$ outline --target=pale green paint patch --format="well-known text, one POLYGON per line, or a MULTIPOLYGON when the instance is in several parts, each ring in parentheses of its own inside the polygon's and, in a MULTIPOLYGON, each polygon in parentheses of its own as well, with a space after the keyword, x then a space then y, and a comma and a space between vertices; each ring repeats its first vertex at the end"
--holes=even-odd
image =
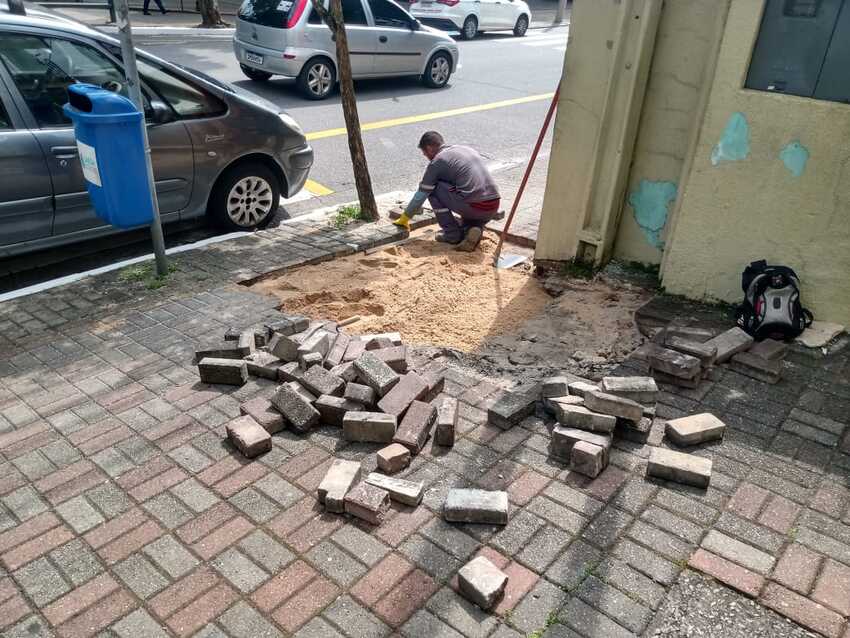
POLYGON ((711 157, 711 162, 715 167, 722 162, 745 160, 750 154, 750 128, 744 113, 736 112, 731 115, 718 143, 714 148, 711 157))
POLYGON ((665 225, 668 215, 668 207, 675 199, 677 195, 677 184, 667 181, 650 181, 645 179, 640 181, 637 189, 630 194, 628 201, 634 211, 634 218, 650 244, 659 249, 663 249, 663 242, 661 238, 661 232, 665 225))
POLYGON ((807 148, 798 141, 795 140, 784 147, 779 156, 785 166, 794 177, 800 177, 805 170, 810 154, 807 148))

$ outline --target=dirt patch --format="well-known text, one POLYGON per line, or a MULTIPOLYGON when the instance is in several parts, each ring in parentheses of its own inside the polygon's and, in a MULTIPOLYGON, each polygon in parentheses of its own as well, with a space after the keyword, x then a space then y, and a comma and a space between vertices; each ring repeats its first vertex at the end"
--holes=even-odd
POLYGON ((359 254, 312 266, 303 267, 257 283, 254 288, 281 298, 284 311, 339 321, 358 315, 362 318, 349 328, 352 333, 399 331, 408 343, 446 346, 465 352, 477 350, 491 336, 515 334, 529 320, 542 314, 551 298, 532 274, 530 264, 508 269, 496 269, 491 265, 496 242, 492 235, 485 236, 477 252, 461 253, 432 240, 433 231, 414 232, 414 240, 402 246, 392 247, 370 255, 359 254))
POLYGON ((478 354, 478 368, 489 375, 510 374, 526 380, 538 379, 551 374, 566 372, 593 379, 601 378, 624 359, 645 340, 638 330, 633 315, 653 294, 650 290, 603 276, 598 276, 590 280, 557 277, 546 282, 548 288, 560 295, 547 306, 544 313, 528 320, 517 333, 509 337, 497 336, 487 341, 478 354))

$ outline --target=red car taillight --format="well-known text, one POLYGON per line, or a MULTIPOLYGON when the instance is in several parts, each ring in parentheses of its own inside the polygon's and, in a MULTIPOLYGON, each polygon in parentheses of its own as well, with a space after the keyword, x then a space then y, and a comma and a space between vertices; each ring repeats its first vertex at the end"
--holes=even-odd
POLYGON ((309 0, 296 0, 296 5, 290 13, 284 28, 291 28, 296 25, 303 14, 309 0))
POLYGON ((436 0, 437 3, 452 7, 456 5, 461 1, 459 0, 436 0))

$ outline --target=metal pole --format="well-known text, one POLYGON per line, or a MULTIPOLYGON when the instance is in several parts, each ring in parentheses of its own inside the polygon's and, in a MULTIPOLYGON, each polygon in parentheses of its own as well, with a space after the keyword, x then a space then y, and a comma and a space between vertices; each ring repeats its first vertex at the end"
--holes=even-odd
MULTIPOLYGON (((130 24, 128 0, 113 0, 117 16, 117 21, 126 81, 130 98, 140 112, 144 113, 144 104, 142 97, 130 24)), ((153 220, 151 224, 151 236, 155 256, 157 276, 165 276, 168 271, 168 264, 165 253, 165 248, 151 159, 151 155, 146 124, 143 119, 142 126, 142 136, 146 158, 146 165, 153 210, 153 220)))
POLYGON ((108 0, 108 4, 109 18, 110 23, 116 23, 116 18, 114 0, 108 0))
POLYGON ((496 251, 494 255, 494 266, 498 267, 499 259, 504 242, 520 201, 548 129, 559 100, 560 86, 560 82, 555 91, 542 127, 520 185, 516 196, 513 201, 512 207, 509 215, 501 232, 496 251))

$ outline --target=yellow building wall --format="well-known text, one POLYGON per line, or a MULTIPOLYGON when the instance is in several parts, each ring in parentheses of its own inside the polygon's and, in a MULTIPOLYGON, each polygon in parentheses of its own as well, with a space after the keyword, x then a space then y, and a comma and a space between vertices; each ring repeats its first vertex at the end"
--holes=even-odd
POLYGON ((741 300, 740 273, 749 261, 760 258, 793 267, 801 277, 804 304, 812 309, 816 318, 850 325, 850 105, 742 89, 757 36, 764 2, 757 0, 732 0, 704 120, 689 173, 683 181, 672 233, 668 238, 662 270, 663 283, 668 292, 692 297, 734 302, 741 300), (711 162, 720 141, 728 151, 730 121, 749 134, 749 152, 744 160, 711 162), (800 148, 799 144, 810 156, 799 176, 795 176, 780 157, 788 148, 800 155, 800 148))
POLYGON ((669 227, 667 223, 679 192, 679 182, 699 114, 698 107, 707 69, 718 34, 718 19, 725 10, 726 1, 718 0, 666 0, 661 16, 648 84, 642 108, 639 133, 635 146, 631 171, 613 255, 621 259, 646 263, 659 263, 669 227))
POLYGON ((549 161, 547 184, 534 258, 545 260, 565 260, 573 257, 574 241, 584 219, 593 166, 591 158, 595 156, 597 140, 600 132, 600 122, 606 99, 613 55, 613 43, 611 34, 615 32, 620 19, 620 5, 616 0, 575 0, 572 10, 568 50, 565 60, 558 105, 554 124, 552 150, 549 161))

